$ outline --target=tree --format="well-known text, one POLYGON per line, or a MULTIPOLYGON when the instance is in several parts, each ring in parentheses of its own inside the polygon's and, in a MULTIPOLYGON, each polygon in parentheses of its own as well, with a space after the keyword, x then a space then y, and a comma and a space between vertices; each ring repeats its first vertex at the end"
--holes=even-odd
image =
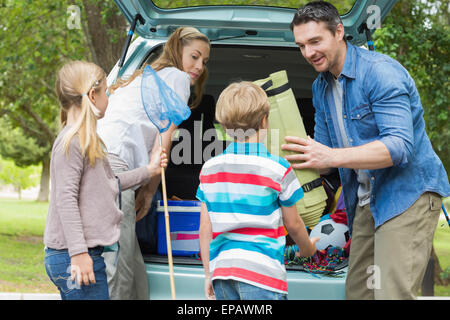
POLYGON ((23 168, 16 166, 13 161, 4 160, 0 158, 0 182, 7 185, 13 185, 16 191, 18 192, 19 200, 21 200, 22 196, 22 190, 25 189, 36 186, 39 180, 38 177, 39 175, 37 166, 30 166, 23 168))
POLYGON ((42 187, 48 186, 49 172, 50 150, 58 129, 58 104, 54 88, 56 70, 67 60, 83 58, 86 51, 81 31, 67 30, 65 17, 67 7, 66 3, 46 0, 17 2, 13 1, 6 1, 0 8, 0 16, 9 18, 1 20, 0 25, 0 80, 0 114, 11 131, 11 134, 1 134, 0 151, 3 157, 14 160, 18 165, 26 165, 42 163, 41 188, 39 200, 48 200, 48 187, 44 191, 42 187))
POLYGON ((91 60, 104 69, 106 73, 110 72, 115 63, 119 60, 124 41, 126 37, 127 23, 124 17, 116 5, 113 1, 87 0, 82 1, 84 10, 83 31, 90 49, 91 60))
POLYGON ((450 72, 449 52, 450 44, 449 7, 449 0, 406 1, 402 0, 396 4, 384 23, 381 29, 376 31, 374 38, 377 50, 396 59, 408 70, 415 81, 419 92, 424 110, 424 117, 427 131, 434 149, 444 164, 446 170, 450 173, 450 149, 448 143, 450 139, 450 126, 448 126, 449 114, 449 102, 450 72))
POLYGON ((4 158, 11 159, 21 166, 42 163, 41 185, 38 200, 48 201, 49 169, 51 147, 58 131, 58 120, 59 108, 54 86, 57 71, 66 61, 80 59, 96 62, 108 72, 121 52, 117 48, 120 38, 116 34, 125 36, 123 29, 126 24, 124 18, 118 15, 119 10, 112 1, 102 2, 96 0, 74 1, 53 1, 49 0, 29 1, 20 1, 6 0, 1 3, 0 8, 0 60, 0 113, 3 131, 0 135, 0 153, 4 158), (74 5, 80 11, 79 24, 74 24, 75 28, 70 28, 69 22, 71 18, 69 8, 74 5), (87 10, 83 11, 84 6, 87 10))

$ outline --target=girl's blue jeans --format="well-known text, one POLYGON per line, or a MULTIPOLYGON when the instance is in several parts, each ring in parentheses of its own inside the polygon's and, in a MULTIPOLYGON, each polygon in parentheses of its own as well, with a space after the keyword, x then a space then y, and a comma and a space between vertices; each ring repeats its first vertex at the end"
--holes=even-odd
POLYGON ((278 293, 273 291, 268 290, 258 287, 242 282, 234 280, 227 280, 217 279, 213 281, 213 286, 215 294, 217 300, 287 300, 287 294, 278 293))
POLYGON ((56 285, 60 293, 62 300, 109 300, 109 294, 104 260, 102 256, 103 247, 99 246, 97 247, 88 249, 88 252, 93 261, 93 266, 96 283, 87 285, 82 284, 78 286, 77 282, 71 280, 70 270, 71 260, 67 249, 57 250, 49 248, 45 248, 45 257, 44 261, 47 274, 52 282, 56 285))

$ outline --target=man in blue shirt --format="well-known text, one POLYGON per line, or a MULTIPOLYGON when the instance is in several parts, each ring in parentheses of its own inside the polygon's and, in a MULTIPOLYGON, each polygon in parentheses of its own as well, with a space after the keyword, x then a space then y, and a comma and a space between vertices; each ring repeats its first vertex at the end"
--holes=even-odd
POLYGON ((352 238, 346 287, 346 299, 413 299, 421 284, 430 255, 434 232, 439 218, 441 199, 450 195, 450 187, 445 169, 433 149, 425 130, 425 126, 420 98, 413 80, 405 69, 396 61, 385 55, 354 46, 346 42, 344 28, 336 8, 328 3, 320 1, 310 3, 298 9, 291 24, 296 43, 305 59, 320 73, 313 85, 313 104, 315 108, 315 127, 314 138, 284 137, 287 143, 281 147, 297 153, 286 157, 295 169, 316 168, 322 175, 334 168, 339 169, 352 238))

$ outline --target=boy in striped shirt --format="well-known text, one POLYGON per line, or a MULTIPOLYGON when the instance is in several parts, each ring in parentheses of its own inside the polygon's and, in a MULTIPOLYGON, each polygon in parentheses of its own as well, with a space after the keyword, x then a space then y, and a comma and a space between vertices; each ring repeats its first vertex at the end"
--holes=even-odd
POLYGON ((287 299, 286 269, 284 265, 285 227, 300 249, 300 253, 304 256, 314 255, 316 238, 310 240, 302 220, 298 214, 295 205, 297 201, 303 197, 303 191, 288 161, 282 158, 269 153, 262 142, 268 126, 269 104, 266 93, 258 85, 244 81, 231 84, 222 92, 218 100, 216 110, 216 118, 229 134, 233 135, 235 141, 229 144, 224 153, 205 162, 200 173, 200 183, 196 197, 201 201, 200 244, 202 260, 205 272, 205 294, 207 299, 238 300, 287 299))

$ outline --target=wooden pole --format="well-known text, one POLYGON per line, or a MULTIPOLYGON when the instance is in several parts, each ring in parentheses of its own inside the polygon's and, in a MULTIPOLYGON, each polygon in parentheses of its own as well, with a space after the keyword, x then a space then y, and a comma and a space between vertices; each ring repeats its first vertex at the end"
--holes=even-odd
MULTIPOLYGON (((176 300, 176 295, 174 279, 173 261, 172 256, 171 240, 170 233, 169 217, 167 201, 167 196, 165 176, 165 172, 163 168, 161 170, 161 177, 162 187, 165 218, 166 234, 167 250, 169 266, 169 271, 170 281, 172 300, 176 300)), ((159 142, 162 149, 162 139, 160 133, 159 138, 159 142)))

